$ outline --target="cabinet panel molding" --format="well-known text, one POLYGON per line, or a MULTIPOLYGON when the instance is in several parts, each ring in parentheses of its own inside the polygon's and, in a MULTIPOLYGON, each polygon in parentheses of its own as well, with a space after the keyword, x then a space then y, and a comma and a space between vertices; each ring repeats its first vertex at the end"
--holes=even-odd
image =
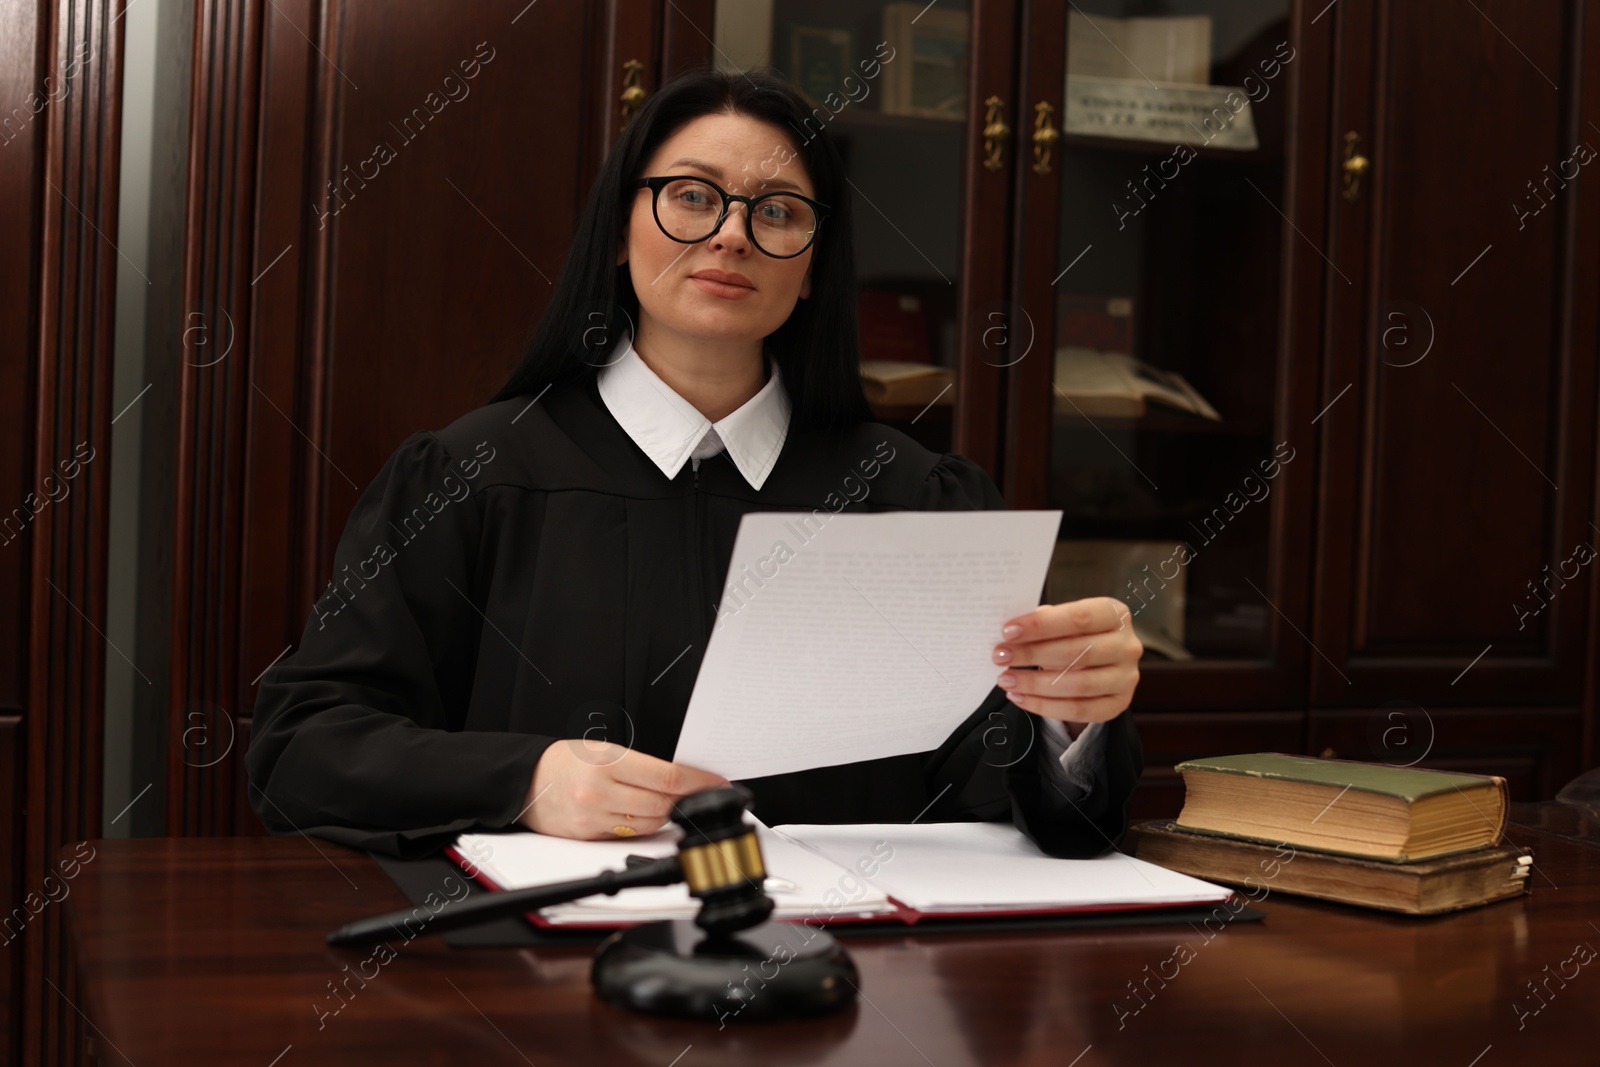
POLYGON ((610 129, 595 126, 609 91, 596 38, 613 22, 640 38, 653 71, 658 37, 648 5, 537 4, 504 8, 483 1, 421 8, 399 21, 370 4, 229 0, 200 7, 191 41, 172 34, 162 40, 192 63, 193 101, 174 92, 158 101, 158 113, 188 116, 176 139, 189 164, 182 200, 181 288, 149 311, 152 322, 195 324, 202 331, 170 329, 161 350, 181 353, 162 384, 180 398, 170 424, 142 460, 146 472, 176 471, 166 496, 149 504, 165 546, 148 559, 150 583, 170 582, 171 610, 157 643, 171 675, 164 698, 167 833, 233 833, 258 829, 243 792, 243 741, 257 681, 299 638, 315 600, 328 582, 331 554, 356 498, 395 448, 416 430, 437 429, 488 400, 517 362, 551 293, 610 129), (197 714, 215 746, 232 737, 233 751, 216 759, 183 742, 197 714))
POLYGON ((1578 708, 1427 708, 1399 701, 1375 709, 1315 710, 1310 713, 1306 754, 1467 772, 1498 774, 1507 778, 1513 801, 1550 800, 1565 783, 1582 772, 1579 754, 1583 720, 1578 708))
POLYGON ((1336 102, 1336 135, 1359 134, 1371 163, 1359 198, 1335 198, 1329 253, 1329 339, 1320 424, 1324 462, 1314 639, 1323 655, 1311 660, 1314 700, 1324 706, 1381 700, 1400 690, 1432 704, 1576 704, 1580 695, 1593 553, 1600 541, 1593 527, 1597 290, 1600 286, 1600 167, 1579 165, 1574 154, 1600 150, 1596 31, 1578 2, 1496 6, 1492 28, 1477 9, 1442 18, 1429 5, 1360 0, 1337 7, 1341 52, 1353 60, 1336 102))

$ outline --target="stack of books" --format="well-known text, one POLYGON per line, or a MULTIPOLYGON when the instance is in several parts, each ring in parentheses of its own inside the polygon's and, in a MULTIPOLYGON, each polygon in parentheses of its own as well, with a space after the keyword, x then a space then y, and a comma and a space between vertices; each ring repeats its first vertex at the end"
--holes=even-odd
POLYGON ((1128 851, 1138 858, 1207 880, 1342 902, 1405 914, 1438 914, 1526 893, 1533 859, 1527 852, 1501 845, 1507 810, 1506 781, 1500 777, 1270 753, 1255 753, 1189 761, 1176 766, 1185 782, 1186 800, 1178 820, 1146 822, 1128 830, 1128 851))

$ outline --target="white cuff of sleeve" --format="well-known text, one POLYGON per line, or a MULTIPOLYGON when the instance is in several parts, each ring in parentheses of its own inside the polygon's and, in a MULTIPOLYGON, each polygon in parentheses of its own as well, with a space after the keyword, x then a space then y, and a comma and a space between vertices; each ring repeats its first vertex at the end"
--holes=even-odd
POLYGON ((1044 745, 1051 758, 1051 775, 1059 768, 1058 782, 1072 786, 1075 792, 1073 799, 1080 799, 1090 793, 1094 775, 1090 769, 1099 762, 1103 745, 1104 723, 1093 722, 1080 732, 1076 739, 1071 739, 1064 724, 1058 720, 1039 717, 1044 745))

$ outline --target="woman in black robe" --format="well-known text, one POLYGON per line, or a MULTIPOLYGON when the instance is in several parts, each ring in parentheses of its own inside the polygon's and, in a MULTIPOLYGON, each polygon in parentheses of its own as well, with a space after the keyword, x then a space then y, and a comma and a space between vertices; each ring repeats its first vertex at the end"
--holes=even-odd
MULTIPOLYGON (((720 775, 670 762, 716 613, 741 515, 749 511, 848 512, 1003 509, 993 480, 965 456, 931 453, 901 431, 873 422, 859 383, 849 188, 837 151, 802 99, 776 75, 699 70, 662 87, 632 119, 599 174, 549 308, 520 366, 492 401, 440 430, 415 433, 398 448, 357 502, 336 550, 332 580, 315 605, 299 646, 262 679, 247 758, 252 807, 274 833, 302 832, 392 855, 427 854, 465 831, 518 827, 580 839, 654 832, 679 797, 724 782, 720 775)), ((745 780, 766 823, 1010 820, 1050 855, 1094 856, 1120 838, 1143 756, 1128 714, 1142 650, 1120 600, 1100 596, 1028 611, 995 636, 998 685, 937 750, 745 780)))

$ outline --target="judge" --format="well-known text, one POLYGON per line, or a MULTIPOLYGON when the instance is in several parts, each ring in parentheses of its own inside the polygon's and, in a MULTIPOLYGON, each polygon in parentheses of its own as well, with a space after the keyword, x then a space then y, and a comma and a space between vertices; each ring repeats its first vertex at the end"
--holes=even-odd
MULTIPOLYGON (((301 832, 392 855, 427 854, 468 830, 515 828, 590 840, 654 833, 680 797, 725 782, 718 774, 670 762, 699 665, 711 636, 739 522, 747 511, 854 512, 1003 509, 1002 495, 981 467, 961 455, 932 453, 898 430, 873 422, 859 382, 849 182, 827 133, 809 128, 807 104, 778 76, 694 71, 663 87, 638 112, 612 149, 588 202, 550 306, 523 360, 493 401, 438 430, 404 440, 358 500, 337 546, 331 583, 314 606, 299 646, 262 679, 247 758, 252 807, 272 832, 301 832)), ((1119 839, 1143 757, 1128 714, 1142 649, 1120 600, 1098 597, 1040 607, 1005 622, 993 636, 997 686, 937 750, 745 780, 766 823, 1009 820, 1051 855, 1094 856, 1119 839)))

